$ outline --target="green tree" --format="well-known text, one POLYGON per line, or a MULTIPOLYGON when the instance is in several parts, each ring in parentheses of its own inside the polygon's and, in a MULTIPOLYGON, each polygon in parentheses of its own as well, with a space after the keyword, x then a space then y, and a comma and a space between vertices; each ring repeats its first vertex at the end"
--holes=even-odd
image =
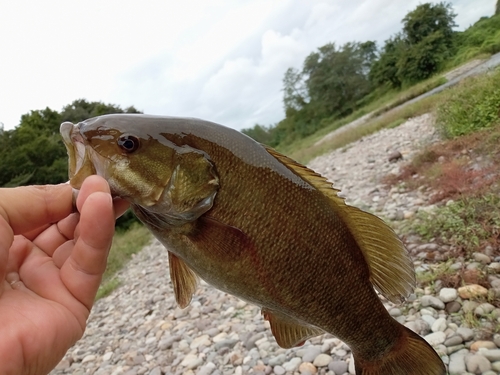
POLYGON ((456 16, 450 3, 441 2, 436 4, 429 3, 421 4, 414 10, 408 13, 403 19, 403 33, 405 37, 405 41, 408 45, 406 51, 401 56, 397 64, 398 68, 398 76, 401 82, 409 84, 425 79, 429 77, 440 69, 445 61, 451 57, 453 47, 453 43, 455 34, 453 28, 457 26, 454 20, 456 16))
POLYGON ((273 136, 271 132, 271 128, 257 124, 252 128, 242 129, 241 132, 247 135, 252 138, 258 142, 269 145, 271 144, 273 140, 273 136))
POLYGON ((496 6, 495 9, 495 15, 496 15, 500 14, 500 0, 497 0, 496 6))
POLYGON ((406 50, 400 57, 396 64, 397 70, 397 76, 401 83, 412 84, 428 78, 440 69, 445 61, 450 57, 448 48, 443 40, 443 35, 439 31, 429 35, 416 44, 406 50))
MULTIPOLYGON (((84 100, 77 100, 64 108, 61 113, 47 108, 43 110, 36 110, 22 116, 20 124, 13 130, 0 132, 0 186, 16 186, 32 184, 52 184, 67 181, 67 154, 59 133, 60 122, 67 121, 78 122, 97 115, 112 113, 124 113, 123 109, 118 106, 110 105, 99 102, 88 102, 84 100)), ((125 110, 128 112, 139 113, 135 108, 130 107, 125 110)))
POLYGON ((402 85, 398 75, 398 63, 406 49, 406 45, 402 34, 399 33, 394 36, 386 40, 379 57, 372 65, 369 74, 370 80, 374 86, 381 86, 387 84, 393 87, 398 88, 402 85))
POLYGON ((330 43, 319 48, 317 52, 313 52, 305 59, 302 74, 306 77, 305 81, 309 98, 309 103, 316 118, 344 115, 353 111, 356 106, 356 102, 370 92, 371 86, 368 76, 369 69, 375 56, 376 46, 374 42, 348 43, 337 49, 334 43, 330 43))
POLYGON ((423 41, 428 37, 438 32, 441 34, 442 42, 448 47, 452 47, 454 33, 453 28, 457 26, 454 20, 456 15, 453 11, 451 3, 440 2, 436 4, 430 3, 426 3, 418 5, 415 10, 408 13, 403 19, 403 32, 409 45, 415 45, 423 41))
POLYGON ((118 106, 111 104, 107 104, 100 102, 88 102, 84 99, 78 99, 63 108, 61 115, 63 121, 69 121, 75 123, 90 118, 103 115, 117 113, 142 113, 132 106, 130 106, 124 110, 118 106))
POLYGON ((397 34, 386 41, 378 60, 373 65, 370 74, 371 81, 378 86, 388 84, 396 88, 400 87, 404 84, 411 84, 429 77, 441 69, 443 65, 453 54, 456 34, 453 30, 456 25, 454 20, 456 16, 450 4, 442 2, 435 4, 429 3, 421 4, 403 18, 403 29, 401 33, 397 34))
POLYGON ((300 71, 294 68, 288 68, 285 74, 283 80, 284 90, 284 102, 285 112, 290 109, 299 110, 303 108, 307 104, 308 100, 308 95, 306 86, 304 80, 304 78, 300 71))

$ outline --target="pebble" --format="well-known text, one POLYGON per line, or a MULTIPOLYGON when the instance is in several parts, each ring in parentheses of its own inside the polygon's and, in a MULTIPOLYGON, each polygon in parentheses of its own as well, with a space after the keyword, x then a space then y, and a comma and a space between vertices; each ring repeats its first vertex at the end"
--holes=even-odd
MULTIPOLYGON (((259 308, 213 288, 202 281, 194 295, 190 306, 184 309, 177 308, 169 275, 167 251, 155 240, 132 258, 118 274, 121 284, 114 292, 96 302, 92 310, 84 336, 66 355, 51 375, 75 374, 116 375, 227 375, 231 374, 282 375, 312 374, 331 375, 354 374, 354 364, 349 347, 329 334, 307 340, 304 346, 284 350, 277 345, 267 323, 263 319, 259 308)), ((409 191, 400 186, 387 187, 381 180, 385 175, 397 173, 423 146, 439 139, 431 115, 423 115, 409 120, 395 128, 382 130, 347 146, 311 161, 308 166, 332 181, 349 203, 383 217, 396 229, 421 210, 432 211, 429 192, 424 189, 409 191)), ((482 320, 494 314, 495 309, 487 313, 491 307, 476 301, 475 297, 486 297, 488 290, 478 285, 466 285, 456 289, 436 282, 433 288, 417 289, 407 303, 398 306, 385 302, 387 309, 392 316, 426 339, 442 355, 449 367, 450 374, 462 374, 472 369, 476 371, 500 371, 500 335, 494 335, 492 341, 474 341, 477 331, 465 326, 460 315, 465 313, 484 312, 482 320)), ((445 256, 450 247, 433 241, 422 241, 418 236, 408 236, 405 240, 418 272, 428 272, 433 265, 430 256, 445 256)), ((500 260, 492 249, 488 255, 489 261, 480 253, 473 255, 472 259, 455 259, 450 267, 458 272, 473 263, 477 270, 488 270, 490 284, 500 289, 500 260)))
POLYGON ((442 302, 446 303, 451 302, 456 300, 458 296, 458 292, 456 289, 452 288, 442 288, 439 293, 439 298, 442 302))
POLYGON ((313 364, 317 367, 323 367, 328 366, 328 365, 333 359, 330 355, 326 354, 320 354, 314 359, 313 364))
POLYGON ((329 370, 334 372, 335 375, 342 375, 348 371, 348 366, 346 362, 344 361, 337 360, 330 362, 330 364, 328 366, 329 370))
POLYGON ((467 299, 483 297, 487 295, 488 293, 488 289, 480 285, 474 284, 470 284, 472 285, 468 285, 458 288, 458 292, 459 296, 463 299, 467 299))
POLYGON ((443 310, 445 307, 444 302, 438 298, 430 295, 426 295, 421 297, 421 305, 424 307, 430 306, 436 309, 443 310))

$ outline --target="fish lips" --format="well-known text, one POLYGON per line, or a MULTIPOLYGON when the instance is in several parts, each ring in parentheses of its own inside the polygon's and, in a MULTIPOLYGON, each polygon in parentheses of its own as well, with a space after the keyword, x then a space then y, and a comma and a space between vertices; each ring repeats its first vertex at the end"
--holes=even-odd
POLYGON ((68 172, 71 186, 79 190, 85 178, 93 174, 97 174, 92 158, 92 152, 80 130, 80 124, 75 125, 70 122, 63 122, 60 127, 60 133, 67 151, 69 159, 68 172))

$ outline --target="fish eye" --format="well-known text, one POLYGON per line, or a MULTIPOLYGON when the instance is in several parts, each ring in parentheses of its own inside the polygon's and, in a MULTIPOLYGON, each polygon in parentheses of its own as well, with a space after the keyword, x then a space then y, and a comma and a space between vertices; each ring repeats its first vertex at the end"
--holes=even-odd
POLYGON ((127 153, 131 153, 135 151, 139 148, 140 144, 140 142, 138 138, 134 136, 130 135, 123 135, 125 136, 121 136, 118 140, 117 143, 120 148, 127 153))

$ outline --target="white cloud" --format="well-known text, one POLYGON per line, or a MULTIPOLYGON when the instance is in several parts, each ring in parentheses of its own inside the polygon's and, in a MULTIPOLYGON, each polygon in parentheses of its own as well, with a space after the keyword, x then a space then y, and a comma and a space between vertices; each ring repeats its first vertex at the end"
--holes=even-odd
MULTIPOLYGON (((21 115, 32 109, 41 109, 48 106, 56 110, 78 98, 108 102, 124 106, 133 105, 147 113, 201 117, 237 128, 249 127, 257 123, 268 125, 283 119, 282 100, 282 77, 289 66, 299 68, 306 56, 320 46, 330 42, 343 44, 349 41, 384 40, 401 29, 400 21, 408 11, 416 7, 421 0, 402 1, 398 0, 287 0, 279 1, 257 0, 195 0, 173 1, 153 0, 145 2, 119 0, 75 2, 52 0, 41 2, 19 0, 0 7, 0 34, 9 37, 0 38, 0 54, 2 61, 0 72, 0 119, 9 129, 17 124, 21 115)), ((476 21, 480 16, 493 14, 495 0, 454 0, 454 4, 461 29, 476 21)))

